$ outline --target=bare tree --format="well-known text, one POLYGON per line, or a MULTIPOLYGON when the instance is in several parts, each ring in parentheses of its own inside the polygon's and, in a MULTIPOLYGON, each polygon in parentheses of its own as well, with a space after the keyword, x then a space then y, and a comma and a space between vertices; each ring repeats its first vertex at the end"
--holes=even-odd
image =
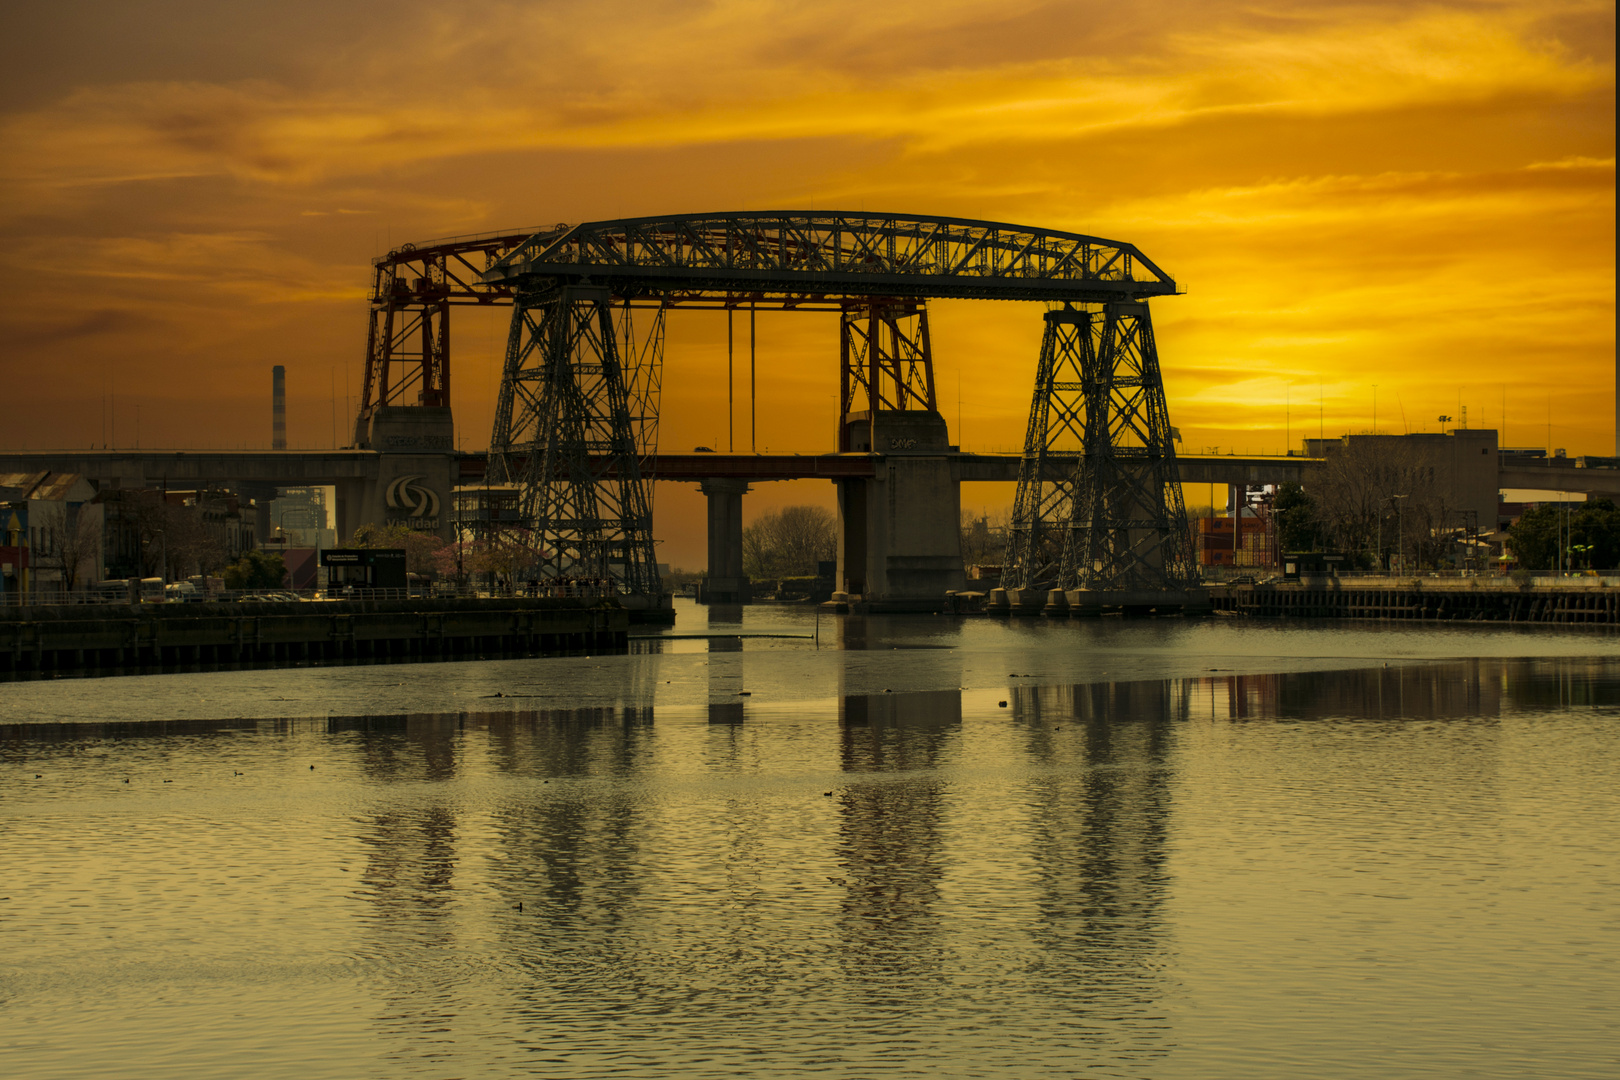
POLYGON ((138 568, 143 577, 164 576, 171 581, 196 573, 212 573, 222 570, 227 561, 226 554, 218 540, 210 534, 200 506, 170 501, 170 497, 159 491, 144 491, 137 494, 134 501, 133 520, 139 549, 138 568))
POLYGON ((91 503, 67 510, 68 518, 59 546, 63 586, 65 590, 71 592, 80 586, 85 574, 96 569, 101 553, 103 528, 101 508, 91 503))
POLYGON ((1428 567, 1437 564, 1448 547, 1455 512, 1445 488, 1437 479, 1436 462, 1420 447, 1391 439, 1353 438, 1329 452, 1320 471, 1310 484, 1319 524, 1336 547, 1346 552, 1371 553, 1381 560, 1385 551, 1412 557, 1411 561, 1428 567))
POLYGON ((997 511, 980 513, 964 509, 961 513, 961 547, 964 566, 997 565, 1003 562, 1011 518, 1011 509, 1005 507, 997 511))
POLYGON ((352 547, 376 549, 403 549, 406 553, 407 572, 427 576, 435 574, 439 568, 439 552, 448 545, 434 534, 413 530, 398 524, 386 525, 364 524, 356 530, 350 542, 352 547))
POLYGON ((170 580, 178 580, 193 574, 206 574, 221 571, 226 563, 225 552, 215 537, 210 534, 200 508, 194 505, 179 505, 170 503, 166 508, 166 515, 164 552, 167 575, 170 580))
POLYGON ((834 559, 836 552, 835 518, 832 513, 821 507, 798 505, 767 513, 745 527, 743 534, 744 572, 755 578, 814 576, 819 562, 834 559))
POLYGON ((1363 553, 1376 549, 1379 524, 1390 494, 1399 492, 1399 485, 1394 486, 1389 463, 1372 442, 1353 440, 1329 452, 1313 485, 1322 526, 1338 548, 1346 552, 1363 553))

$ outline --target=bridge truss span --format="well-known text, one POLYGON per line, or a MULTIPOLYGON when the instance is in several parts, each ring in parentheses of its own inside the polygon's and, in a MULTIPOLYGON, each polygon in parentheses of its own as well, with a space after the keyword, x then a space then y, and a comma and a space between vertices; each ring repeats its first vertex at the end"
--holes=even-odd
MULTIPOLYGON (((666 312, 672 308, 824 311, 839 316, 841 367, 837 448, 841 453, 949 452, 948 431, 938 409, 927 308, 933 299, 1035 301, 1057 308, 1121 311, 1179 291, 1175 280, 1131 243, 1036 227, 921 215, 765 210, 634 218, 451 240, 392 252, 377 264, 364 401, 355 436, 360 446, 376 411, 413 392, 420 406, 449 404, 448 313, 452 304, 511 304, 514 309, 490 449, 489 476, 519 489, 520 518, 509 540, 531 550, 543 574, 609 579, 624 593, 659 596, 646 469, 654 456, 666 312)), ((1135 477, 1123 446, 1095 473, 1066 474, 1051 492, 1020 489, 1037 519, 1024 522, 1033 561, 1016 572, 1043 579, 1069 565, 1118 563, 1107 571, 1066 574, 1090 581, 1134 575, 1143 561, 1162 569, 1165 531, 1156 477, 1135 477), (1133 531, 1118 552, 1098 539, 1115 527, 1133 531), (1138 479, 1130 499, 1114 490, 1138 479)), ((873 546, 867 569, 845 572, 850 591, 933 587, 961 577, 959 550, 937 537, 954 533, 954 510, 948 524, 929 529, 929 552, 890 559, 873 546)), ((856 524, 890 506, 855 478, 841 483, 840 499, 856 524)), ((1139 400, 1125 396, 1089 403, 1110 413, 1086 421, 1087 438, 1108 438, 1111 422, 1131 422, 1139 400)), ((1047 409, 1033 439, 1054 453, 1058 444, 1044 428, 1047 409)), ((1043 452, 1031 475, 1043 484, 1052 464, 1043 452)), ((859 525, 884 546, 889 525, 859 525)), ((1158 416, 1148 443, 1160 449, 1158 416)))
POLYGON ((354 435, 355 448, 370 448, 370 425, 379 410, 390 406, 449 408, 451 387, 450 309, 455 306, 504 306, 512 303, 513 291, 504 282, 484 282, 482 275, 497 259, 535 237, 558 234, 568 227, 558 225, 549 230, 530 229, 450 238, 418 245, 406 243, 374 261, 366 355, 354 435))
POLYGON ((553 277, 609 286, 619 296, 660 294, 674 301, 714 302, 737 294, 787 307, 847 298, 867 301, 874 296, 1094 302, 1175 294, 1176 282, 1132 244, 1073 233, 984 221, 908 215, 791 211, 773 211, 652 217, 588 223, 531 237, 495 261, 483 277, 491 285, 523 277, 553 277))

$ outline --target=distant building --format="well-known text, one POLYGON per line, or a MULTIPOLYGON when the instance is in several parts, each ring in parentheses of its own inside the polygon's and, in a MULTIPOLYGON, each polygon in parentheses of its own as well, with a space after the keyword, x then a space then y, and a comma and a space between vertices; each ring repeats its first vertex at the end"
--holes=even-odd
POLYGON ((101 580, 104 567, 102 509, 94 503, 95 487, 80 474, 44 472, 0 474, 0 572, 0 594, 42 598, 101 580))
POLYGON ((1397 435, 1347 435, 1337 439, 1308 439, 1304 441, 1305 456, 1326 459, 1351 447, 1388 460, 1405 460, 1425 470, 1436 492, 1441 493, 1459 528, 1470 526, 1485 534, 1496 529, 1499 503, 1499 462, 1498 431, 1491 429, 1457 429, 1446 432, 1397 435))
POLYGON ((255 510, 233 492, 224 489, 174 490, 109 488, 96 497, 104 512, 104 541, 106 573, 109 578, 152 577, 179 580, 199 574, 217 573, 221 568, 255 547, 255 510))
POLYGON ((270 523, 272 530, 284 533, 314 534, 327 528, 328 519, 325 488, 318 486, 311 487, 279 488, 275 499, 270 502, 270 523))

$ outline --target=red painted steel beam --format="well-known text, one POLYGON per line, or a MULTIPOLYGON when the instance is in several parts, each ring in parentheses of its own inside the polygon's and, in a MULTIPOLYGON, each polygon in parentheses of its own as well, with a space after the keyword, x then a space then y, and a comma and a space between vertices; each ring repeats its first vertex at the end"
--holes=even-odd
MULTIPOLYGON (((643 459, 643 477, 661 480, 745 479, 758 480, 869 478, 875 475, 875 458, 869 455, 770 455, 694 453, 690 454, 659 454, 643 459)), ((459 459, 459 472, 464 485, 485 476, 488 458, 482 454, 464 454, 459 459)), ((524 457, 514 457, 512 466, 521 471, 525 466, 524 457)), ((593 463, 606 464, 611 476, 611 464, 593 459, 593 463)))

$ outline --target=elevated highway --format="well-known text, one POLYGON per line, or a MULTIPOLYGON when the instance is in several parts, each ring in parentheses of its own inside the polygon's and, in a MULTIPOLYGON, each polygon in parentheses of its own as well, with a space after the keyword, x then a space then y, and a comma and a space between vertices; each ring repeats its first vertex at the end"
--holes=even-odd
POLYGON ((1606 467, 1581 467, 1571 458, 1549 458, 1537 464, 1503 461, 1499 468, 1499 488, 1585 494, 1589 497, 1598 496, 1620 498, 1620 468, 1606 467))
MULTIPOLYGON (((905 458, 904 451, 884 454, 849 453, 837 454, 725 454, 719 453, 655 454, 642 459, 642 476, 655 480, 699 482, 710 478, 762 482, 774 480, 872 478, 882 460, 905 458)), ((1240 457, 1224 455, 1179 455, 1176 462, 1184 484, 1267 484, 1299 481, 1318 460, 1299 457, 1240 457)), ((1022 455, 959 452, 944 455, 956 465, 961 482, 1017 482, 1022 455)), ((483 455, 461 457, 461 475, 467 483, 483 478, 483 455)), ((1049 471, 1056 476, 1073 470, 1077 457, 1054 455, 1048 458, 1049 471)), ((943 455, 928 451, 916 456, 939 457, 943 455)), ((602 462, 611 471, 611 463, 602 462)))
MULTIPOLYGON (((328 485, 341 489, 378 484, 385 460, 401 456, 378 450, 62 450, 0 450, 0 473, 30 473, 44 470, 85 475, 100 487, 188 489, 213 485, 235 485, 245 489, 328 485)), ((659 481, 696 483, 713 478, 763 482, 781 480, 871 478, 885 457, 904 458, 905 453, 736 454, 706 453, 655 453, 642 459, 642 476, 659 481)), ((1180 455, 1175 460, 1183 484, 1269 484, 1304 481, 1323 459, 1295 456, 1180 455)), ((1620 498, 1620 468, 1577 468, 1574 459, 1550 459, 1542 465, 1503 461, 1499 468, 1499 487, 1620 498)), ((1021 454, 958 452, 949 454, 963 482, 1017 482, 1021 454)), ((487 453, 447 452, 433 456, 443 459, 450 488, 484 481, 489 457, 487 453)), ((1073 457, 1053 455, 1048 464, 1056 473, 1072 467, 1073 457)))
MULTIPOLYGON (((155 450, 36 450, 0 451, 0 473, 48 471, 83 474, 100 485, 130 488, 166 486, 183 490, 197 486, 238 482, 280 487, 335 485, 373 480, 386 452, 353 449, 264 451, 155 450)), ((642 459, 642 475, 655 480, 695 482, 712 477, 755 481, 870 477, 883 457, 905 457, 904 451, 891 453, 787 454, 658 453, 642 459)), ((1320 458, 1213 455, 1179 455, 1176 460, 1184 483, 1257 484, 1299 482, 1320 458)), ((960 464, 962 480, 972 482, 1017 482, 1021 454, 960 452, 947 455, 960 464)), ((455 452, 443 455, 455 463, 455 479, 465 484, 485 478, 487 454, 455 452)), ((1059 469, 1072 464, 1074 458, 1057 455, 1050 460, 1059 469)), ((1503 486, 1536 487, 1532 483, 1503 486)))

